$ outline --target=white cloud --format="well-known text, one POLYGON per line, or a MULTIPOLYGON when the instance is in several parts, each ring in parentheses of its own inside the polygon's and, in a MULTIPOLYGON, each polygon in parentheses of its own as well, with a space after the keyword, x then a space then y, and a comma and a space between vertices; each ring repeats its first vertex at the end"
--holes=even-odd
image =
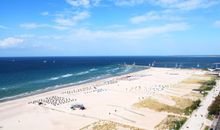
POLYGON ((22 38, 24 38, 26 42, 30 42, 32 44, 26 44, 26 47, 30 47, 31 45, 35 45, 41 47, 41 45, 45 46, 45 44, 54 46, 54 47, 59 49, 59 48, 63 49, 63 52, 73 52, 77 51, 79 53, 75 53, 78 54, 83 53, 82 50, 86 52, 87 49, 91 49, 104 48, 107 50, 109 49, 113 49, 112 46, 123 49, 122 47, 127 46, 131 46, 129 45, 136 47, 137 44, 147 44, 143 46, 147 46, 148 43, 154 39, 160 38, 165 35, 171 35, 175 33, 175 32, 179 32, 187 30, 190 26, 186 23, 171 23, 169 24, 164 24, 157 26, 146 27, 134 29, 124 29, 126 28, 108 30, 102 29, 98 30, 94 30, 82 28, 80 29, 72 28, 71 31, 65 32, 63 34, 45 35, 35 35, 25 34, 21 36, 17 36, 17 37, 22 38), (81 50, 78 50, 79 46, 81 50))
POLYGON ((34 29, 44 27, 48 27, 48 25, 47 24, 43 24, 31 23, 23 23, 25 24, 21 24, 20 27, 27 29, 34 29))
POLYGON ((163 35, 178 31, 183 31, 188 29, 189 27, 188 23, 184 23, 180 22, 182 23, 174 23, 166 24, 158 26, 146 27, 135 29, 128 29, 122 28, 122 30, 116 30, 114 29, 110 31, 111 30, 93 30, 81 28, 82 29, 73 29, 72 28, 71 33, 61 35, 43 36, 38 36, 26 35, 28 34, 23 35, 24 38, 33 39, 45 39, 53 41, 54 40, 58 40, 64 43, 68 42, 75 43, 90 43, 90 41, 102 42, 107 41, 116 41, 118 42, 125 41, 128 43, 132 40, 136 41, 139 40, 145 40, 151 37, 152 37, 156 36, 164 34, 163 35))
POLYGON ((7 29, 7 27, 2 25, 0 25, 0 29, 7 29))
POLYGON ((84 12, 80 12, 75 15, 71 17, 66 18, 60 17, 55 19, 55 23, 59 24, 57 25, 66 26, 73 26, 79 22, 86 19, 90 17, 90 15, 88 11, 82 11, 84 12))
POLYGON ((219 4, 220 2, 219 0, 151 0, 152 3, 156 5, 159 5, 163 7, 170 8, 185 10, 190 10, 202 8, 207 8, 214 5, 219 4))
POLYGON ((10 37, 6 38, 2 40, 0 40, 0 48, 7 48, 15 46, 23 42, 24 40, 20 38, 19 38, 10 37))
POLYGON ((67 27, 59 25, 55 25, 53 26, 50 27, 57 30, 64 30, 69 29, 67 27))
POLYGON ((85 7, 89 7, 90 5, 90 1, 88 0, 66 0, 66 2, 73 6, 77 7, 81 6, 85 7))
POLYGON ((154 20, 165 20, 176 21, 181 20, 184 18, 177 16, 172 16, 165 11, 166 12, 161 12, 151 11, 147 13, 142 15, 132 17, 131 19, 130 17, 130 22, 134 24, 138 24, 144 22, 154 20))
POLYGON ((58 18, 56 18, 55 21, 57 24, 65 26, 72 26, 76 23, 73 21, 72 20, 72 19, 58 18))
POLYGON ((93 6, 98 6, 101 2, 101 0, 93 0, 93 6))
POLYGON ((32 22, 33 23, 26 23, 20 24, 20 27, 25 29, 29 29, 46 28, 50 28, 60 30, 64 30, 69 28, 67 27, 73 26, 86 19, 90 17, 90 15, 88 11, 81 11, 83 12, 78 12, 73 15, 72 13, 71 17, 68 13, 68 15, 64 13, 59 15, 55 19, 53 24, 40 24, 32 22))
POLYGON ((122 6, 132 6, 145 3, 147 0, 114 0, 115 5, 122 6))
POLYGON ((49 14, 49 12, 45 11, 46 12, 42 12, 41 15, 44 16, 48 16, 49 14))
POLYGON ((94 6, 98 6, 101 1, 102 0, 66 0, 67 3, 75 7, 81 7, 88 8, 94 6))
POLYGON ((127 25, 117 24, 113 24, 111 25, 107 25, 104 27, 102 28, 105 29, 119 29, 127 27, 125 26, 127 25))
POLYGON ((207 8, 209 7, 220 3, 220 0, 113 0, 115 4, 115 5, 122 6, 133 6, 143 4, 151 4, 160 6, 166 8, 178 9, 185 10, 191 10, 201 8, 207 8))
POLYGON ((59 30, 63 30, 68 29, 66 27, 58 25, 43 24, 31 23, 23 23, 25 24, 20 24, 20 27, 26 29, 30 29, 45 28, 51 28, 59 30))
POLYGON ((220 29, 220 20, 214 22, 214 26, 219 27, 220 29))
MULTIPOLYGON (((73 31, 73 35, 70 36, 69 39, 71 39, 70 41, 79 40, 88 40, 88 41, 100 39, 109 39, 121 41, 126 39, 127 40, 136 39, 136 40, 140 39, 144 39, 161 34, 178 31, 183 31, 189 28, 189 25, 185 23, 173 23, 169 24, 166 24, 161 26, 147 27, 143 28, 126 30, 122 31, 104 31, 102 30, 94 31, 86 29, 82 29, 73 31), (86 39, 85 38, 86 36, 86 39)), ((68 39, 68 38, 64 38, 67 39, 68 39)))

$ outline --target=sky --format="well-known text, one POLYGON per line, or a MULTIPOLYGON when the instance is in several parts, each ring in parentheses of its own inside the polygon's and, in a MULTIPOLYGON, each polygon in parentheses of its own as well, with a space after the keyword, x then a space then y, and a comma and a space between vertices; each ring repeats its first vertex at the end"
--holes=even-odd
POLYGON ((163 55, 220 55, 220 0, 0 0, 0 57, 15 56, 114 56, 163 55))

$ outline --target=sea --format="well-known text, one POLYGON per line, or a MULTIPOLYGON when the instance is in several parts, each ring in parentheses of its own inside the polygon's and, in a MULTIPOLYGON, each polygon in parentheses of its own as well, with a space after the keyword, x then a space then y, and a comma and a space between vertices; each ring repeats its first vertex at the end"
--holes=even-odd
POLYGON ((100 57, 0 57, 0 101, 3 101, 21 97, 30 95, 42 92, 60 88, 89 82, 101 79, 125 74, 142 70, 148 68, 149 66, 154 67, 182 68, 199 68, 203 69, 210 68, 216 68, 216 63, 220 63, 220 57, 202 56, 125 56, 116 56, 112 57, 108 56, 104 56, 100 57))

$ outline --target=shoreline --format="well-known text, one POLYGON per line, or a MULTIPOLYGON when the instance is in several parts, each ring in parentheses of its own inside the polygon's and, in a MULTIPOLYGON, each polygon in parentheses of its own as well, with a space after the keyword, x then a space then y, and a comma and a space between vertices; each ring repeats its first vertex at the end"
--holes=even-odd
MULTIPOLYGON (((86 81, 82 83, 72 83, 61 85, 57 87, 56 86, 44 88, 44 89, 35 90, 31 92, 28 92, 21 94, 13 96, 7 97, 0 99, 0 104, 6 102, 20 99, 33 96, 45 93, 54 91, 59 90, 66 88, 74 87, 88 84, 95 82, 101 81, 107 79, 121 76, 134 73, 148 69, 150 69, 149 66, 137 65, 134 66, 143 67, 143 69, 134 71, 132 72, 116 75, 113 75, 105 77, 98 79, 94 79, 90 81, 86 81)), ((164 68, 162 67, 151 67, 153 68, 164 68)), ((126 66, 131 66, 129 65, 128 65, 126 66)))
POLYGON ((153 129, 170 115, 177 115, 177 114, 164 111, 163 112, 154 110, 154 108, 138 107, 137 104, 140 106, 151 98, 152 104, 155 99, 160 105, 166 104, 175 107, 175 101, 173 97, 184 102, 186 98, 197 98, 197 96, 191 94, 192 89, 198 88, 198 85, 189 83, 192 82, 191 78, 206 79, 204 76, 207 71, 195 69, 186 69, 160 68, 152 67, 152 68, 121 75, 98 80, 92 82, 71 86, 50 91, 0 103, 0 126, 4 130, 18 129, 27 130, 34 128, 52 130, 58 130, 62 129, 65 130, 69 129, 80 130, 93 130, 91 128, 98 124, 107 123, 114 124, 121 127, 140 128, 140 130, 153 129), (71 107, 78 104, 82 104, 87 109, 83 110, 77 109, 73 111, 71 107))

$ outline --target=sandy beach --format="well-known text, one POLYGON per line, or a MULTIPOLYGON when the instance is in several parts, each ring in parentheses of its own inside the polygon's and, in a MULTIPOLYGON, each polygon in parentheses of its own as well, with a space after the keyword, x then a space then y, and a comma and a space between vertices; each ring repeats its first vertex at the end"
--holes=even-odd
POLYGON ((111 129, 115 128, 120 130, 135 129, 151 130, 156 129, 164 129, 160 127, 161 123, 170 115, 178 116, 182 116, 181 114, 164 110, 165 111, 158 111, 148 107, 141 107, 140 103, 146 100, 151 99, 170 106, 178 105, 175 99, 185 99, 194 100, 202 97, 197 93, 192 91, 192 89, 197 89, 200 85, 195 81, 209 79, 210 77, 206 75, 206 71, 191 69, 181 69, 159 68, 151 68, 140 71, 124 75, 113 77, 75 86, 60 89, 32 96, 0 103, 0 129, 3 130, 67 130, 93 130, 104 129, 105 126, 111 129), (70 109, 72 105, 81 105, 85 107, 85 110, 78 109, 74 110, 70 109))

